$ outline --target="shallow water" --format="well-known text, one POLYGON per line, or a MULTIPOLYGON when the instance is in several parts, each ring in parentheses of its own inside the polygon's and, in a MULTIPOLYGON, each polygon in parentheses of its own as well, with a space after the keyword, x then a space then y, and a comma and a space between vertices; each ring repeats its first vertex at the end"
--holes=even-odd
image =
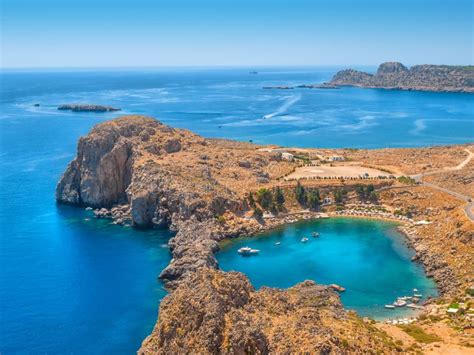
POLYGON ((391 222, 350 218, 331 218, 331 219, 307 221, 281 227, 252 238, 241 238, 224 244, 217 256, 220 267, 226 271, 234 270, 243 272, 248 275, 253 285, 258 288, 265 286, 286 288, 308 279, 324 284, 337 284, 347 288, 341 295, 341 299, 346 308, 355 310, 361 315, 381 319, 411 316, 415 312, 405 307, 394 310, 385 309, 383 305, 392 303, 400 296, 412 296, 414 287, 422 294, 424 299, 429 296, 435 296, 437 292, 434 282, 425 275, 422 267, 410 260, 414 253, 406 246, 404 238, 396 229, 397 225, 391 222), (238 254, 237 250, 245 245, 261 251, 258 255, 245 257, 238 254), (321 233, 319 238, 312 238, 313 231, 321 233), (301 242, 302 236, 310 239, 305 243, 301 242))
MULTIPOLYGON (((164 294, 156 277, 169 260, 169 250, 161 247, 170 235, 165 231, 138 231, 109 225, 105 221, 87 220, 83 210, 54 204, 54 190, 59 177, 75 154, 77 140, 96 124, 123 114, 136 113, 154 116, 171 125, 190 129, 209 137, 221 137, 265 143, 299 146, 354 147, 414 146, 474 141, 472 96, 464 94, 423 93, 347 88, 336 90, 263 90, 262 86, 313 83, 329 80, 338 68, 257 68, 259 75, 249 75, 251 69, 177 70, 131 70, 59 72, 0 72, 0 308, 1 314, 0 353, 29 352, 133 353, 153 327, 159 303, 164 294), (124 109, 118 113, 75 113, 56 110, 58 105, 73 102, 111 105, 124 109)), ((297 271, 286 286, 300 280, 304 273, 297 271)), ((265 251, 258 259, 249 260, 249 265, 265 257, 265 251)), ((324 275, 318 275, 317 281, 325 282, 324 275)), ((281 268, 283 274, 290 275, 287 269, 281 268)), ((300 261, 286 262, 293 266, 300 261)))

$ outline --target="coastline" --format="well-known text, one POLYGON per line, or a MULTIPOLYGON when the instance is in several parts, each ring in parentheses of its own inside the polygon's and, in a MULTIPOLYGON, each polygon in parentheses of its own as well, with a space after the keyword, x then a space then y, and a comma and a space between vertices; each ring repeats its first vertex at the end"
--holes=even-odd
MULTIPOLYGON (((275 189, 281 176, 293 170, 297 163, 284 161, 278 152, 260 150, 252 144, 221 140, 207 140, 190 132, 168 127, 151 118, 132 116, 122 118, 96 126, 87 137, 80 139, 77 159, 72 161, 58 185, 57 201, 96 207, 97 217, 110 218, 122 224, 132 223, 135 227, 144 228, 156 225, 167 226, 177 233, 168 243, 173 259, 160 275, 170 293, 165 299, 168 304, 176 299, 175 293, 193 283, 196 277, 202 277, 201 270, 214 270, 218 278, 227 276, 216 271, 218 264, 214 254, 219 250, 219 243, 240 236, 250 236, 289 223, 321 217, 319 212, 303 210, 295 198, 294 183, 284 187, 286 213, 280 217, 256 219, 247 195, 263 189, 275 189), (119 183, 102 187, 103 181, 112 178, 119 183), (93 190, 82 190, 84 185, 93 186, 93 190), (101 156, 100 160, 86 158, 90 156, 101 156), (179 161, 186 163, 186 169, 181 168, 179 161)), ((442 295, 452 295, 460 292, 460 283, 455 273, 446 262, 442 262, 439 253, 427 247, 422 238, 414 234, 411 228, 416 229, 411 218, 396 216, 382 208, 376 211, 359 211, 353 212, 368 215, 358 216, 351 215, 351 211, 339 212, 328 212, 334 219, 336 215, 359 218, 372 218, 390 221, 412 223, 404 229, 415 252, 415 260, 423 265, 428 276, 433 277, 442 295)), ((335 190, 344 188, 349 194, 348 199, 353 201, 358 180, 324 182, 314 181, 307 185, 308 189, 318 188, 326 196, 335 190)), ((399 191, 386 190, 379 192, 383 195, 380 204, 396 208, 402 201, 392 194, 405 195, 407 189, 402 187, 399 191), (395 206, 389 201, 399 201, 395 206)), ((415 203, 426 199, 409 192, 415 203)), ((417 219, 426 218, 424 210, 420 210, 417 219)), ((156 327, 162 322, 162 309, 156 327)), ((409 202, 402 202, 403 208, 410 206, 409 202)), ((335 207, 324 207, 329 210, 335 207)))

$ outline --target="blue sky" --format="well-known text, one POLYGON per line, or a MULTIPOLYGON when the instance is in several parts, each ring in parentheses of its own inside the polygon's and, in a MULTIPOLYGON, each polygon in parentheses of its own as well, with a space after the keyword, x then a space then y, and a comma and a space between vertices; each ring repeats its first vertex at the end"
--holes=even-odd
POLYGON ((387 60, 399 60, 409 65, 422 63, 445 64, 473 64, 473 0, 467 0, 286 0, 33 0, 1 0, 1 67, 60 67, 183 66, 217 66, 240 65, 247 66, 280 65, 374 65, 387 60))

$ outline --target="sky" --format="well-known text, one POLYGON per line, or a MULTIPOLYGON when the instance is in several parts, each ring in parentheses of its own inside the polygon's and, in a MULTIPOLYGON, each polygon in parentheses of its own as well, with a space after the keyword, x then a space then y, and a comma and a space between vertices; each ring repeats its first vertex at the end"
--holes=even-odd
POLYGON ((473 64, 474 50, 473 0, 202 0, 1 0, 0 68, 125 67, 194 66, 375 65, 385 61, 400 61, 407 65, 420 64, 473 64))

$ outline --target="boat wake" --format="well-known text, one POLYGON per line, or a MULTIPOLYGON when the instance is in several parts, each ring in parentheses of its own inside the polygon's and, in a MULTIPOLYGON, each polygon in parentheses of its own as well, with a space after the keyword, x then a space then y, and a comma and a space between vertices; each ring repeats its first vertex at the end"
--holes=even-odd
POLYGON ((286 96, 285 98, 288 99, 274 112, 263 116, 263 119, 269 119, 274 117, 279 116, 287 112, 289 108, 301 99, 301 95, 294 95, 290 96, 286 96))

